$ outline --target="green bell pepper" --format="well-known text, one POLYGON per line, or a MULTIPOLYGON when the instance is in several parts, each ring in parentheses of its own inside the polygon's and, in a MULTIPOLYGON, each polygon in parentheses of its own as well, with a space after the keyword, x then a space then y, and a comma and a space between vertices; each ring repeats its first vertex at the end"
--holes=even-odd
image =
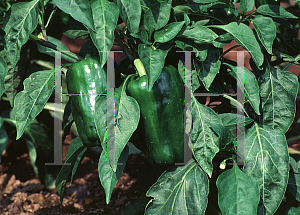
POLYGON ((99 56, 93 56, 76 63, 72 64, 68 69, 66 77, 68 92, 70 94, 71 108, 74 120, 78 130, 78 132, 83 144, 86 146, 101 146, 97 133, 94 120, 94 112, 96 96, 107 92, 107 74, 105 68, 101 68, 99 60, 99 56))
MULTIPOLYGON (((138 76, 131 76, 127 85, 128 94, 134 98, 138 103, 140 107, 141 115, 139 126, 142 126, 144 131, 145 145, 147 146, 140 148, 145 148, 145 154, 148 159, 156 164, 163 165, 173 164, 176 162, 183 162, 184 158, 184 89, 182 80, 176 68, 170 65, 164 67, 159 77, 154 84, 150 92, 148 92, 147 76, 143 73, 138 76)), ((137 64, 136 66, 139 72, 137 64)))

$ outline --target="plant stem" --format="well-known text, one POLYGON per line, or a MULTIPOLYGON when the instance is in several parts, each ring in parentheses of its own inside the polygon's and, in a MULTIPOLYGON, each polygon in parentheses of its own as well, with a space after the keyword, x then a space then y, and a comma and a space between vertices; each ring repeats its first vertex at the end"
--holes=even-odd
POLYGON ((248 118, 249 116, 247 112, 244 108, 242 104, 235 99, 230 96, 229 96, 225 94, 223 94, 224 97, 232 101, 236 102, 237 106, 238 107, 242 110, 244 111, 247 116, 248 118))
POLYGON ((115 40, 116 40, 118 44, 124 52, 127 57, 129 58, 132 63, 133 63, 134 59, 134 58, 131 53, 130 53, 128 49, 121 40, 119 33, 116 31, 115 32, 115 40))
POLYGON ((45 47, 53 49, 57 51, 62 51, 61 53, 78 61, 83 60, 84 58, 75 54, 76 53, 68 52, 67 52, 63 49, 52 43, 51 42, 39 39, 37 36, 31 34, 30 37, 30 39, 45 47))
POLYGON ((228 49, 224 52, 221 54, 220 58, 221 58, 226 54, 235 48, 239 47, 241 45, 236 45, 228 49))

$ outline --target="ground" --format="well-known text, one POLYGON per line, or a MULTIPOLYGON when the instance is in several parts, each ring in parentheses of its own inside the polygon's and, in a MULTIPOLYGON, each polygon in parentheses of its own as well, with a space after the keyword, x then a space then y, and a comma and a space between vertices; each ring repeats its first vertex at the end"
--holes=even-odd
MULTIPOLYGON (((18 152, 9 149, 10 145, 3 155, 0 167, 0 214, 6 215, 17 214, 41 214, 45 215, 50 214, 107 214, 111 215, 118 214, 122 214, 125 207, 129 204, 138 200, 141 196, 137 188, 136 180, 138 167, 145 162, 145 158, 140 154, 131 154, 129 157, 120 179, 116 185, 109 204, 105 204, 105 195, 104 190, 100 183, 97 167, 97 159, 86 156, 78 168, 73 182, 70 187, 68 182, 62 208, 58 205, 60 200, 56 189, 48 189, 44 187, 36 177, 32 168, 26 147, 20 146, 18 152)), ((64 151, 68 149, 69 143, 64 142, 64 151)))

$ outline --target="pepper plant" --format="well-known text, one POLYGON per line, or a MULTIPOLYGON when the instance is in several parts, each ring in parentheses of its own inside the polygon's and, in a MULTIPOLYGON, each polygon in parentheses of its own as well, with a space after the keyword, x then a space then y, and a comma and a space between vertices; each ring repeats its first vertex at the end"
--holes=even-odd
MULTIPOLYGON (((24 1, 1 1, 1 40, 3 49, 0 59, 0 94, 2 102, 9 101, 14 113, 13 119, 1 115, 0 122, 13 122, 17 131, 17 139, 21 138, 42 111, 54 92, 62 93, 55 83, 61 75, 45 62, 35 60, 41 67, 40 71, 29 71, 25 79, 19 70, 23 58, 31 58, 29 47, 35 47, 43 56, 50 55, 53 63, 54 51, 62 57, 63 79, 65 74, 69 100, 65 105, 63 117, 64 140, 74 121, 79 135, 70 145, 65 162, 57 176, 55 184, 62 202, 67 179, 71 173, 71 182, 85 151, 96 147, 100 148, 98 171, 101 183, 105 190, 108 205, 113 189, 120 177, 129 154, 128 143, 133 143, 148 160, 139 170, 138 182, 142 199, 126 208, 123 214, 300 214, 300 191, 299 156, 289 154, 288 146, 300 142, 299 120, 295 118, 299 79, 296 75, 286 70, 293 64, 300 65, 299 13, 300 2, 286 9, 280 6, 280 2, 275 0, 86 0, 67 1, 63 0, 30 0, 24 1), (62 34, 75 39, 86 39, 78 54, 70 52, 59 40, 62 34), (227 59, 225 55, 234 49, 250 56, 249 67, 232 60, 227 59), (114 62, 113 45, 117 45, 126 56, 121 62, 114 62), (208 107, 207 95, 215 105, 218 100, 220 105, 208 107)), ((5 130, 1 128, 0 148, 2 153, 6 146, 7 138, 5 130)))

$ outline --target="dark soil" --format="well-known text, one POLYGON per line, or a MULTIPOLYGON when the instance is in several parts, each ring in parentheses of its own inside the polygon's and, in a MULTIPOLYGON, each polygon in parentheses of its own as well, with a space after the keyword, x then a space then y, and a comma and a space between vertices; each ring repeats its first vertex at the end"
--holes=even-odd
MULTIPOLYGON (((105 201, 105 193, 103 188, 100 183, 97 166, 98 160, 93 156, 85 156, 78 168, 72 184, 67 183, 62 208, 60 208, 60 199, 56 189, 48 189, 44 187, 36 177, 32 168, 26 147, 18 147, 18 151, 10 149, 12 146, 15 150, 16 143, 9 145, 3 155, 0 167, 0 214, 10 215, 13 214, 78 214, 107 214, 111 215, 118 214, 122 214, 124 209, 127 205, 140 199, 141 197, 136 185, 137 171, 138 167, 145 162, 145 158, 140 154, 131 154, 129 157, 121 177, 116 185, 112 195, 110 203, 107 205, 105 201)), ((64 155, 69 147, 69 143, 64 142, 64 155)))

